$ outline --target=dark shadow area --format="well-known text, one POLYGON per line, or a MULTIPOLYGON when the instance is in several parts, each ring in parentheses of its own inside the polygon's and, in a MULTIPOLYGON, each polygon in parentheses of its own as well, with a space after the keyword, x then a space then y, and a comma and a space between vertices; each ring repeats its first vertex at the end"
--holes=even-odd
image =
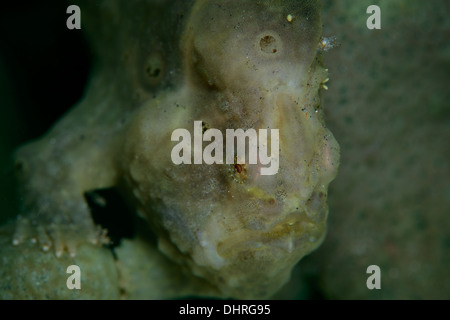
POLYGON ((107 235, 110 239, 109 248, 112 249, 120 245, 121 238, 133 238, 135 235, 135 226, 137 218, 133 210, 130 209, 117 191, 113 188, 89 191, 85 193, 85 198, 90 210, 95 223, 108 231, 107 235))
POLYGON ((13 173, 11 166, 11 156, 14 149, 26 142, 41 136, 69 109, 81 99, 87 82, 91 66, 91 56, 81 30, 69 30, 66 26, 66 19, 70 16, 66 12, 68 4, 64 1, 53 0, 35 1, 28 0, 19 2, 10 2, 3 4, 0 13, 0 138, 0 223, 16 215, 17 211, 14 201, 13 173))

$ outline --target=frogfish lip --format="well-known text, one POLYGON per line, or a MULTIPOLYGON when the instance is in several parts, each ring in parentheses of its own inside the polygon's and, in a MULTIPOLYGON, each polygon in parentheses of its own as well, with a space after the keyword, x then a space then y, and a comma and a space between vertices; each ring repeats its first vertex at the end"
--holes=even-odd
POLYGON ((305 212, 296 211, 288 214, 284 219, 277 223, 268 230, 251 230, 247 229, 241 230, 230 235, 223 241, 219 241, 217 245, 217 253, 222 257, 227 258, 240 251, 249 250, 279 249, 288 253, 292 253, 300 246, 302 246, 302 242, 307 241, 311 243, 317 242, 319 244, 322 237, 322 232, 317 232, 316 224, 318 224, 308 217, 305 212))

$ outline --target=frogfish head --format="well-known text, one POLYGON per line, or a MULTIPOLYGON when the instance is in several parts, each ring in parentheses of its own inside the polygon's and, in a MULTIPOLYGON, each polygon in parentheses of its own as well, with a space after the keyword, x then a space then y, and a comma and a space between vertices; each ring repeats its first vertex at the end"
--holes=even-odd
POLYGON ((192 125, 195 119, 203 122, 202 134, 213 128, 223 133, 223 163, 178 165, 162 160, 159 194, 153 193, 153 210, 159 213, 156 224, 160 227, 160 249, 174 259, 189 266, 193 273, 206 279, 218 289, 223 297, 250 298, 262 298, 270 296, 286 282, 294 265, 321 244, 326 232, 328 184, 336 177, 339 160, 339 145, 325 124, 320 95, 328 78, 327 70, 323 66, 318 46, 322 34, 319 1, 313 0, 278 1, 268 0, 234 0, 220 1, 200 0, 195 2, 181 41, 188 104, 192 106, 185 114, 186 123, 192 125), (228 129, 244 131, 245 152, 239 156, 238 137, 227 150, 228 129), (253 129, 257 140, 251 140, 250 133, 253 129), (231 162, 225 161, 231 151, 231 162))

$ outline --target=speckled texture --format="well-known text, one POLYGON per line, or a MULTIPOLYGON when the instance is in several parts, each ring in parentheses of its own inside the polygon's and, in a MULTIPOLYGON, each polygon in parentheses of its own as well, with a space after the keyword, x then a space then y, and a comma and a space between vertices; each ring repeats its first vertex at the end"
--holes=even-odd
POLYGON ((52 254, 45 254, 35 245, 29 242, 17 247, 12 246, 11 239, 14 226, 8 223, 0 228, 0 300, 15 299, 115 299, 120 298, 119 275, 115 265, 113 255, 109 250, 90 245, 84 245, 79 248, 77 256, 73 258, 66 255, 58 259, 52 254), (66 273, 67 268, 72 265, 80 266, 81 276, 81 289, 68 290, 66 283, 71 274, 66 273))
POLYGON ((323 1, 324 35, 336 35, 341 47, 327 53, 325 61, 330 71, 329 91, 324 96, 329 126, 341 144, 341 164, 339 174, 331 186, 329 200, 330 209, 329 232, 323 246, 300 264, 298 272, 313 280, 311 287, 325 298, 352 299, 450 299, 450 169, 449 165, 450 151, 450 115, 448 86, 450 82, 449 5, 447 1, 350 1, 323 1), (367 15, 364 10, 371 4, 379 4, 382 11, 382 30, 370 32, 365 25, 367 15), (381 267, 381 290, 368 290, 366 268, 374 263, 381 267))
MULTIPOLYGON (((448 88, 450 70, 449 19, 449 2, 445 0, 424 1, 420 0, 322 0, 324 35, 335 36, 342 46, 325 53, 324 60, 330 74, 329 90, 323 96, 328 124, 341 146, 342 160, 337 178, 331 185, 329 196, 330 213, 328 221, 328 235, 321 247, 298 264, 290 281, 276 297, 280 298, 371 299, 411 298, 420 299, 450 299, 449 264, 450 196, 448 160, 450 156, 449 143, 450 114, 448 88), (378 3, 382 10, 382 31, 369 31, 366 27, 366 7, 378 3), (381 290, 368 290, 366 286, 366 267, 376 263, 382 268, 381 290)), ((150 284, 153 279, 149 277, 136 286, 137 282, 130 281, 130 291, 141 292, 144 299, 159 293, 146 291, 147 287, 164 288, 161 297, 167 297, 164 285, 150 284)), ((139 88, 136 82, 152 89, 152 82, 143 77, 129 77, 118 90, 126 95, 131 86, 139 88)), ((134 251, 138 257, 147 244, 138 245, 134 250, 126 240, 124 247, 130 262, 134 251)), ((145 49, 155 45, 133 36, 126 40, 145 49)), ((124 65, 111 60, 109 76, 112 80, 124 65)), ((111 19, 109 26, 97 31, 103 34, 118 24, 116 14, 108 13, 111 19)), ((131 96, 138 102, 151 96, 143 89, 131 96)), ((141 63, 145 58, 128 55, 130 66, 141 63)), ((131 23, 125 33, 139 34, 144 29, 133 29, 131 23)), ((161 31, 177 28, 178 24, 165 24, 161 31)), ((95 16, 103 7, 95 7, 93 11, 85 11, 95 16)), ((146 30, 144 39, 154 39, 150 31, 146 30)), ((102 38, 106 42, 120 38, 120 34, 116 37, 102 38)), ((30 254, 30 260, 21 260, 29 265, 34 263, 30 254)), ((190 288, 183 288, 182 293, 191 294, 190 288)), ((157 275, 168 269, 154 270, 157 275)), ((148 252, 159 253, 154 246, 148 252)), ((156 260, 169 261, 163 255, 156 260)), ((150 13, 140 10, 142 16, 150 13)))
POLYGON ((199 297, 208 298, 213 298, 219 296, 220 292, 203 279, 195 276, 186 268, 180 268, 179 265, 173 262, 162 254, 156 247, 140 236, 139 238, 131 240, 124 240, 120 247, 116 250, 118 259, 116 264, 119 275, 119 281, 122 299, 174 299, 199 297))
MULTIPOLYGON (((328 208, 326 201, 328 185, 336 175, 339 162, 339 146, 324 122, 324 109, 320 96, 328 77, 318 45, 322 33, 319 2, 310 0, 277 2, 265 1, 198 1, 192 3, 148 1, 125 3, 121 1, 104 1, 99 6, 81 2, 87 31, 98 60, 84 99, 65 116, 43 137, 20 148, 15 155, 15 167, 19 181, 22 200, 14 241, 17 246, 36 238, 38 246, 59 256, 75 255, 79 247, 86 243, 100 244, 107 241, 101 230, 95 226, 83 196, 88 190, 116 187, 137 213, 147 221, 158 238, 157 247, 159 251, 215 288, 218 297, 268 298, 288 281, 292 267, 303 257, 318 247, 325 237, 328 208), (243 170, 236 170, 235 164, 215 164, 174 165, 170 156, 175 143, 171 141, 171 133, 178 128, 192 129, 195 120, 202 121, 204 129, 279 129, 279 172, 274 175, 263 175, 262 164, 239 164, 243 170)), ((268 146, 275 147, 273 137, 268 146)))

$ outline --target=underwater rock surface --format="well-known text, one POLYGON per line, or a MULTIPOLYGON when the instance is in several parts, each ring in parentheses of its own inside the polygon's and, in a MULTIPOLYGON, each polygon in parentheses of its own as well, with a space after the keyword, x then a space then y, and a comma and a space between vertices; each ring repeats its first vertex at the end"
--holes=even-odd
POLYGON ((13 235, 14 225, 8 224, 0 227, 0 280, 0 300, 13 299, 119 299, 121 295, 119 283, 119 274, 112 254, 109 250, 88 244, 80 246, 76 257, 63 256, 58 258, 53 254, 43 253, 36 244, 26 242, 20 246, 13 246, 10 240, 13 235), (81 290, 69 290, 66 284, 71 273, 67 273, 67 268, 72 265, 80 266, 81 273, 81 290))
MULTIPOLYGON (((120 274, 121 296, 137 298, 175 298, 181 295, 199 295, 241 298, 268 298, 289 280, 291 270, 298 261, 318 247, 324 239, 328 209, 326 201, 328 184, 335 178, 339 161, 339 145, 325 125, 320 93, 328 79, 318 46, 322 34, 321 9, 318 1, 199 1, 188 1, 105 1, 98 3, 80 1, 86 31, 96 58, 93 72, 84 98, 43 137, 20 148, 15 155, 15 167, 20 185, 21 209, 13 239, 17 249, 7 246, 1 254, 14 262, 2 270, 34 260, 42 248, 43 264, 55 264, 59 275, 67 258, 81 264, 116 264, 120 274), (174 164, 171 154, 175 144, 170 137, 177 128, 192 128, 195 121, 201 121, 204 135, 213 127, 225 133, 227 129, 267 129, 279 131, 279 142, 271 136, 264 147, 279 148, 275 161, 278 171, 275 175, 264 175, 260 149, 257 165, 239 161, 212 164, 174 164), (149 251, 155 255, 133 254, 142 251, 140 240, 126 241, 116 250, 115 261, 101 245, 108 242, 105 231, 95 225, 84 197, 87 192, 115 187, 137 214, 148 223, 157 239, 149 251), (147 286, 154 290, 145 292, 136 274, 146 275, 147 267, 164 276, 147 277, 164 284, 147 286), (185 274, 190 281, 176 281, 178 274, 185 274), (30 239, 38 244, 31 248, 30 239)), ((115 298, 100 290, 88 292, 84 298, 115 298)), ((119 280, 111 270, 103 281, 112 286, 119 280)), ((3 286, 0 296, 11 297, 3 286)), ((54 297, 41 288, 42 297, 54 297)), ((98 198, 98 205, 104 205, 104 199, 98 198)))
POLYGON ((449 164, 450 152, 450 111, 448 86, 450 82, 450 46, 448 42, 450 4, 446 1, 376 1, 328 0, 323 2, 324 35, 334 35, 342 45, 323 56, 330 73, 329 90, 324 96, 328 124, 341 145, 341 164, 338 175, 330 186, 329 199, 330 212, 327 237, 320 249, 304 259, 293 273, 299 277, 292 281, 288 297, 298 291, 298 283, 307 283, 324 299, 450 299, 450 168, 449 164), (375 3, 381 7, 382 29, 373 31, 366 28, 366 8, 375 3), (370 290, 366 287, 367 267, 374 264, 381 268, 381 290, 370 290))

